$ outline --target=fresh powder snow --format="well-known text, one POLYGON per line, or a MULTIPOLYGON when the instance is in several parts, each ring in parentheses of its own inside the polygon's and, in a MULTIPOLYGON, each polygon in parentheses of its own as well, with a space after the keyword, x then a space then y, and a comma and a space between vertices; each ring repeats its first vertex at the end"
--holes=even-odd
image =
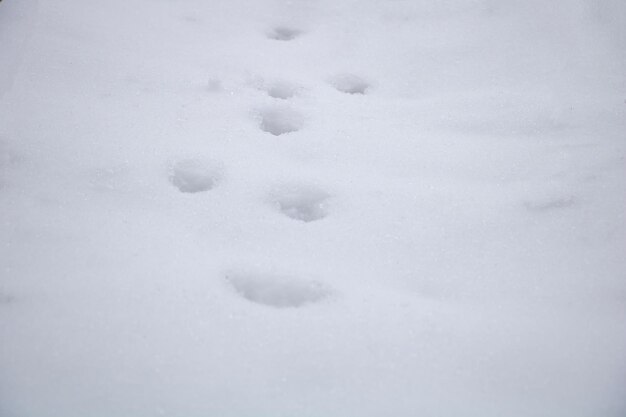
POLYGON ((38 0, 1 0, 0 5, 0 417, 623 417, 626 413, 626 3, 622 0, 38 0))

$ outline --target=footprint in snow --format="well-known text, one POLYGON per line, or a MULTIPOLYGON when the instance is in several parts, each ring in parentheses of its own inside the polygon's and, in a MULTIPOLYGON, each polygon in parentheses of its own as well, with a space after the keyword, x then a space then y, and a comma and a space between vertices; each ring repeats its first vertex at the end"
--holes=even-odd
POLYGON ((260 110, 257 114, 260 129, 275 136, 279 136, 285 134, 295 132, 301 129, 304 125, 304 117, 298 112, 288 107, 280 107, 268 107, 260 110))
POLYGON ((20 163, 24 162, 23 157, 17 154, 13 151, 9 145, 8 141, 6 141, 0 137, 0 190, 5 187, 8 175, 12 169, 17 167, 20 163))
POLYGON ((282 187, 273 192, 270 198, 272 202, 283 214, 292 219, 305 222, 311 222, 325 218, 328 214, 328 202, 330 195, 316 187, 305 185, 293 185, 282 187))
POLYGON ((171 183, 183 193, 196 193, 211 190, 217 185, 221 178, 221 169, 218 164, 198 159, 183 159, 175 162, 171 165, 169 179, 171 183))
POLYGON ((343 93, 350 94, 359 94, 363 95, 366 94, 370 87, 370 83, 364 79, 356 75, 352 74, 340 74, 331 78, 329 82, 335 89, 343 93))
POLYGON ((12 303, 15 301, 15 297, 2 291, 0 291, 0 305, 3 305, 12 303))
POLYGON ((223 89, 222 81, 216 78, 212 78, 210 79, 209 79, 206 85, 206 91, 210 92, 211 93, 217 93, 222 91, 223 89))
POLYGON ((524 201, 524 206, 528 211, 533 212, 544 212, 568 208, 572 207, 578 204, 578 200, 573 196, 566 196, 564 197, 557 197, 544 199, 540 199, 529 201, 524 201))
POLYGON ((262 275, 243 273, 227 274, 226 279, 239 296, 249 301, 254 303, 276 308, 295 308, 320 301, 330 295, 331 291, 327 286, 320 282, 316 281, 295 279, 291 277, 275 275, 262 275))
POLYGON ((302 35, 304 32, 299 29, 285 25, 280 25, 273 28, 266 33, 267 37, 270 39, 282 41, 290 41, 302 35))
POLYGON ((294 84, 288 82, 282 81, 277 81, 264 86, 262 88, 270 97, 280 99, 287 99, 292 98, 299 94, 300 87, 294 84))

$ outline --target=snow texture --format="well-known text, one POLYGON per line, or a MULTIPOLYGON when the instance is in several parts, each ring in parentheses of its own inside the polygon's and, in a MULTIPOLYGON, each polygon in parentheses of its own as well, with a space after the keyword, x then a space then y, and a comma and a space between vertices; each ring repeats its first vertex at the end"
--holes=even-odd
POLYGON ((1 0, 0 13, 0 417, 154 417, 159 416, 296 417, 622 417, 626 413, 626 3, 621 0, 132 0, 1 0))

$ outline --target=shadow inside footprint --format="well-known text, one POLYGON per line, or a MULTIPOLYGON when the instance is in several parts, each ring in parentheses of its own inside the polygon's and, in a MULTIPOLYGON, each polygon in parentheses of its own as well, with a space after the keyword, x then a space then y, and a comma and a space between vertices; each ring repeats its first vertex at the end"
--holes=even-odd
POLYGON ((370 87, 370 85, 367 81, 362 78, 352 74, 340 74, 330 79, 330 84, 336 89, 341 92, 348 94, 360 94, 362 95, 366 93, 370 87))
POLYGON ((275 82, 266 87, 265 90, 270 97, 281 99, 288 99, 293 97, 297 95, 299 90, 298 86, 292 84, 287 82, 275 82))
POLYGON ((568 208, 577 205, 578 201, 574 196, 568 196, 564 197, 557 197, 548 199, 529 201, 525 201, 524 205, 527 210, 531 212, 545 212, 555 210, 568 208))
POLYGON ((272 199, 283 214, 295 220, 306 222, 311 222, 325 218, 328 214, 328 204, 329 194, 314 187, 308 186, 290 186, 283 187, 273 193, 272 199))
POLYGON ((306 304, 317 302, 329 295, 330 291, 326 286, 316 281, 309 281, 293 279, 288 277, 267 275, 239 274, 235 274, 225 277, 230 284, 240 296, 251 302, 277 308, 300 307, 306 304))
POLYGON ((261 130, 276 136, 298 131, 304 126, 304 117, 299 113, 288 108, 277 108, 266 108, 259 112, 260 124, 261 130))
POLYGON ((289 41, 294 39, 300 36, 303 32, 300 30, 292 27, 286 26, 278 26, 267 32, 267 37, 270 39, 284 41, 289 41))
POLYGON ((187 193, 195 193, 210 190, 216 186, 220 178, 220 170, 216 165, 208 162, 197 159, 184 159, 176 162, 171 166, 169 179, 172 184, 182 192, 187 193))
POLYGON ((0 291, 0 305, 5 304, 10 304, 14 302, 15 301, 15 297, 9 294, 0 291))

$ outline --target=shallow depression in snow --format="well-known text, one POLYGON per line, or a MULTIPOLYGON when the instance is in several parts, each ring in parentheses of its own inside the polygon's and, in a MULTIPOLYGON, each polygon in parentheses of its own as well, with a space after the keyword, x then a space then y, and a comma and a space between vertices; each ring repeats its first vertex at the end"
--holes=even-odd
POLYGON ((171 165, 169 178, 170 182, 182 192, 187 193, 195 193, 210 190, 216 186, 221 176, 219 168, 213 163, 196 159, 184 159, 175 162, 171 165))
POLYGON ((265 90, 269 96, 274 98, 281 99, 288 99, 293 97, 298 94, 299 86, 283 81, 277 81, 265 87, 265 90))
POLYGON ((318 302, 330 294, 330 290, 323 284, 317 281, 300 280, 288 277, 271 275, 239 274, 231 274, 226 277, 227 280, 239 295, 249 301, 255 303, 277 308, 300 307, 306 304, 318 302))
POLYGON ((14 302, 15 298, 11 295, 0 290, 0 305, 9 304, 13 302, 14 302))
POLYGON ((328 214, 328 204, 329 194, 315 187, 306 185, 294 185, 282 187, 274 192, 271 197, 272 201, 276 204, 281 212, 289 218, 306 222, 311 222, 325 218, 328 214))
POLYGON ((293 27, 287 26, 276 26, 267 33, 267 37, 274 40, 289 41, 294 39, 300 36, 303 32, 300 30, 293 27))
POLYGON ((524 202, 524 206, 528 211, 535 212, 544 212, 575 207, 578 203, 578 199, 573 196, 564 196, 562 197, 556 197, 544 199, 529 200, 524 202))
POLYGON ((304 117, 298 112, 287 107, 270 107, 261 110, 258 114, 260 120, 259 125, 262 130, 275 136, 279 136, 285 134, 298 131, 304 126, 304 117))
POLYGON ((364 79, 356 75, 352 74, 342 74, 332 77, 329 82, 332 86, 339 91, 348 94, 366 94, 369 88, 370 88, 370 84, 364 79))

